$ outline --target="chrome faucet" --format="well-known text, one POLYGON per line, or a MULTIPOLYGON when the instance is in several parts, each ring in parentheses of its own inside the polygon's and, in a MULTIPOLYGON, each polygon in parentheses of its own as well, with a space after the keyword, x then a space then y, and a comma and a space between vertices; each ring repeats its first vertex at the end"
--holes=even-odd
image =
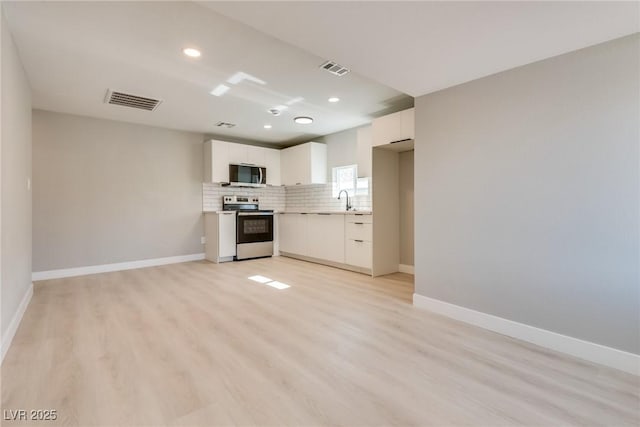
POLYGON ((339 192, 338 199, 339 200, 341 199, 341 195, 343 191, 346 195, 346 211, 352 210, 351 209, 352 207, 350 203, 349 196, 347 191, 343 189, 339 192))

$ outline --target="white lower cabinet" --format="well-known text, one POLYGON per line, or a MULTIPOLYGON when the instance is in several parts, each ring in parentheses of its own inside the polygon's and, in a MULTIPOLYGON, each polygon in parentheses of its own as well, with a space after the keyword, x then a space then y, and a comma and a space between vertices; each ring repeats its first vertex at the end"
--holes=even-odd
POLYGON ((205 237, 206 241, 205 248, 205 258, 210 261, 218 263, 220 262, 231 261, 236 254, 236 212, 223 212, 213 213, 205 213, 205 237))
POLYGON ((344 215, 336 214, 307 214, 307 239, 309 246, 306 256, 339 263, 345 263, 344 239, 345 237, 344 222, 344 215))
POLYGON ((346 241, 345 248, 346 264, 369 269, 372 267, 372 242, 370 241, 348 239, 346 241))
POLYGON ((307 251, 307 221, 306 216, 308 215, 297 213, 281 213, 278 218, 279 234, 279 251, 294 254, 304 255, 307 251))
POLYGON ((280 251, 290 255, 312 258, 319 261, 326 261, 331 265, 340 264, 359 271, 372 269, 372 215, 319 214, 315 213, 304 214, 300 213, 284 213, 279 215, 279 245, 280 251))
POLYGON ((347 215, 345 222, 346 237, 345 248, 345 263, 351 265, 368 269, 372 269, 372 223, 373 219, 371 215, 356 215, 347 215))

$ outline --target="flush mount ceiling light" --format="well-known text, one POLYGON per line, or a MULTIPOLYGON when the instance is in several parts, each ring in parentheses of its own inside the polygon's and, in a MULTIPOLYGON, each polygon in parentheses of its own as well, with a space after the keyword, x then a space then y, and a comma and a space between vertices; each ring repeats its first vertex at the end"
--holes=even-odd
POLYGON ((328 100, 328 102, 335 103, 340 101, 340 98, 336 97, 330 97, 328 100))
POLYGON ((313 118, 305 116, 299 116, 294 118, 294 122, 298 124, 310 124, 313 122, 313 118))
POLYGON ((265 124, 263 127, 266 129, 271 129, 272 127, 273 126, 269 124, 265 124))
POLYGON ((197 58, 201 56, 201 52, 197 49, 193 48, 185 48, 184 50, 183 48, 183 53, 187 56, 195 58, 197 58))

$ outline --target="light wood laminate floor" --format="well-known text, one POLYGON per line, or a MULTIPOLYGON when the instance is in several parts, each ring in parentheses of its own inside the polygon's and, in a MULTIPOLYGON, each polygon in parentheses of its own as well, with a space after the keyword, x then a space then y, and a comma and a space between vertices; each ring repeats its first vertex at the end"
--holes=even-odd
POLYGON ((47 281, 36 283, 34 295, 2 367, 2 409, 57 409, 58 419, 53 422, 3 422, 3 425, 293 425, 297 426, 484 425, 638 425, 640 421, 639 377, 602 367, 417 309, 410 304, 413 287, 409 276, 400 274, 374 279, 364 275, 279 257, 216 265, 205 261, 47 281), (291 286, 280 290, 247 279, 258 274, 291 286))

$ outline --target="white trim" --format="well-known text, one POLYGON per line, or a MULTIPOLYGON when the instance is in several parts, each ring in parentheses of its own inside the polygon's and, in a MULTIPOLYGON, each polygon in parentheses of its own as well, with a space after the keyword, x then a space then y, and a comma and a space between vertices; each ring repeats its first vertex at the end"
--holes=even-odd
POLYGON ((155 266, 193 261, 202 260, 206 257, 204 253, 195 254, 169 257, 118 263, 81 267, 35 272, 32 273, 32 280, 35 281, 61 278, 117 271, 141 268, 155 266))
POLYGON ((399 264, 398 269, 399 272, 403 273, 407 273, 413 275, 414 275, 414 267, 413 265, 399 264))
POLYGON ((12 319, 6 332, 2 337, 0 363, 2 362, 10 346, 20 324, 29 303, 33 295, 33 283, 30 283, 27 290, 16 311, 12 319))
POLYGON ((640 375, 640 355, 627 352, 542 329, 495 316, 413 293, 413 305, 421 308, 464 322, 515 338, 577 357, 583 359, 627 372, 636 375, 640 375))

